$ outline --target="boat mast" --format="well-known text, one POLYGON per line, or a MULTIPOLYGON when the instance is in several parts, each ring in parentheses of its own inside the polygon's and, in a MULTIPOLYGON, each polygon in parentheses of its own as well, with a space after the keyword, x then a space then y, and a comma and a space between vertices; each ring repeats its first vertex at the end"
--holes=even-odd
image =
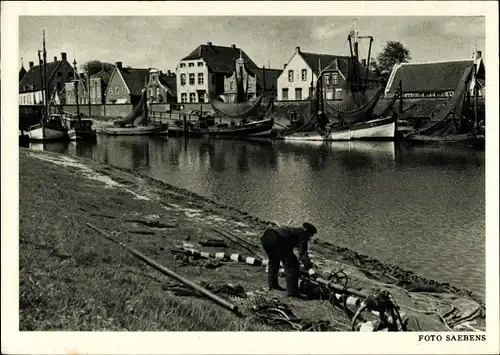
POLYGON ((47 80, 47 56, 46 49, 45 36, 45 32, 43 29, 43 54, 44 74, 45 83, 44 87, 45 97, 44 104, 45 102, 45 108, 46 118, 50 117, 49 116, 48 107, 49 107, 48 103, 49 95, 49 88, 47 80))
POLYGON ((91 95, 90 93, 91 85, 90 81, 91 82, 90 78, 91 76, 90 71, 90 67, 89 64, 87 68, 88 82, 88 101, 89 119, 91 116, 91 95))
MULTIPOLYGON (((41 57, 41 50, 38 50, 39 67, 40 79, 40 86, 42 99, 42 103, 45 103, 44 96, 44 84, 42 68, 43 63, 41 57)), ((42 125, 43 126, 44 121, 43 116, 41 121, 42 125)), ((45 113, 45 108, 42 112, 42 115, 46 114, 45 113)))
POLYGON ((474 127, 475 125, 475 130, 477 131, 479 130, 478 103, 478 96, 479 87, 478 89, 477 70, 477 64, 474 64, 474 91, 473 89, 474 97, 474 116, 475 120, 474 127))
POLYGON ((80 122, 79 100, 78 92, 79 90, 79 80, 76 80, 76 78, 80 78, 79 77, 77 69, 77 64, 76 59, 74 59, 73 66, 74 66, 75 80, 75 93, 76 105, 78 122, 80 122))

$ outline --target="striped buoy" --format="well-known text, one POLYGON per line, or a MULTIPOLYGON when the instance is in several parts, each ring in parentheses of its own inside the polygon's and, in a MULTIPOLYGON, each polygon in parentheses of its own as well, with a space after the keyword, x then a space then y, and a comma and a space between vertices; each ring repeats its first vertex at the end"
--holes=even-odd
POLYGON ((220 260, 231 260, 240 262, 244 262, 250 265, 257 266, 266 266, 269 264, 269 260, 264 260, 258 259, 254 257, 245 257, 240 254, 229 254, 222 252, 212 253, 206 252, 202 252, 192 248, 192 244, 183 244, 183 248, 192 255, 205 258, 214 258, 220 260))

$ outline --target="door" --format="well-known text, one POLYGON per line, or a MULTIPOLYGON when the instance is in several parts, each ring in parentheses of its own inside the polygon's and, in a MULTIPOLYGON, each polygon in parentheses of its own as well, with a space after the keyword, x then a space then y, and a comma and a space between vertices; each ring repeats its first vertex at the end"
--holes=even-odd
POLYGON ((295 100, 302 100, 302 88, 296 88, 295 91, 295 100))

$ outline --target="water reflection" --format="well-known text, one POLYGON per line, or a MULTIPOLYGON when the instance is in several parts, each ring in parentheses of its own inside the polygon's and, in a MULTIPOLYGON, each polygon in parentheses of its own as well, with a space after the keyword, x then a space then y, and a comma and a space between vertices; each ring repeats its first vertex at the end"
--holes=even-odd
POLYGON ((115 137, 99 136, 97 144, 79 143, 73 146, 45 145, 44 149, 81 156, 119 167, 140 170, 153 177, 221 201, 266 219, 302 221, 307 219, 320 227, 320 237, 333 242, 416 271, 424 276, 463 285, 484 292, 484 216, 485 192, 484 151, 455 147, 410 146, 391 142, 321 142, 301 143, 276 141, 195 139, 185 140, 181 138, 115 137))

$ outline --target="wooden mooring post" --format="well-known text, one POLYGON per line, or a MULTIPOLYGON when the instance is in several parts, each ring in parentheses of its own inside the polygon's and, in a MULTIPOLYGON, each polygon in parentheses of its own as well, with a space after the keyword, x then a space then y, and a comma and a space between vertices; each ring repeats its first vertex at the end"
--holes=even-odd
POLYGON ((187 118, 186 114, 183 114, 183 129, 184 137, 187 137, 188 135, 188 131, 187 118))

